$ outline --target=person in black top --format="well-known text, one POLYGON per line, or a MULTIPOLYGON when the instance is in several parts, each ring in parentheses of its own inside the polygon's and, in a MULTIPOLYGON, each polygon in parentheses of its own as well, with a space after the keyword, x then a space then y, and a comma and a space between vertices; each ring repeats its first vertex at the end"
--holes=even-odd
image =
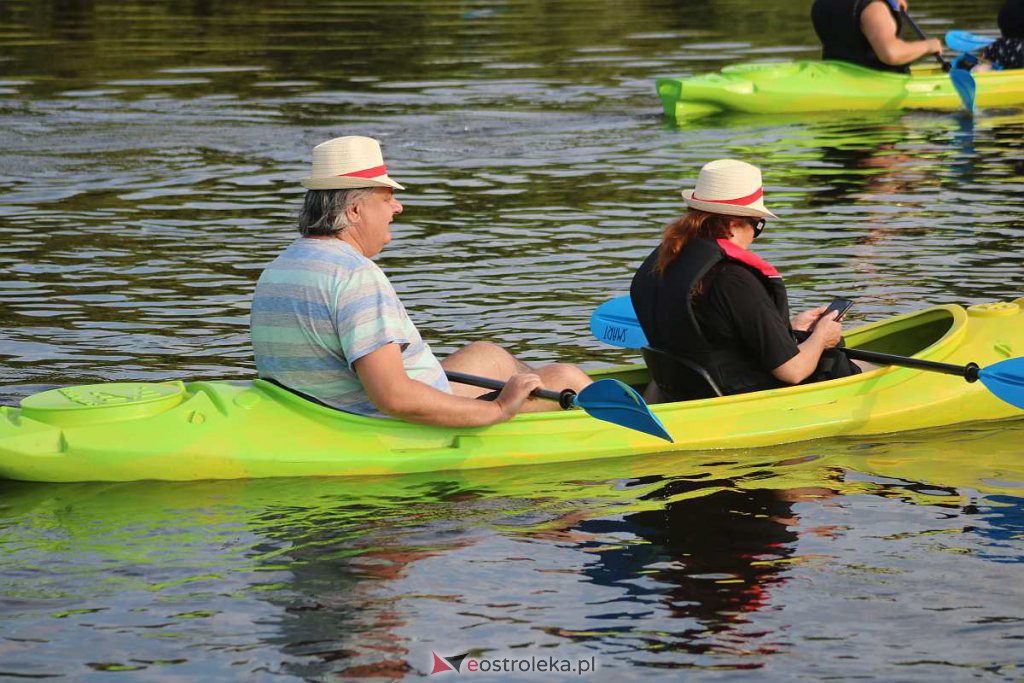
POLYGON ((842 328, 834 312, 824 317, 825 306, 800 313, 790 321, 786 289, 777 271, 747 248, 763 229, 765 218, 776 217, 764 206, 760 170, 745 162, 725 159, 708 163, 701 169, 695 190, 683 192, 689 211, 666 227, 661 243, 637 270, 631 285, 631 300, 650 346, 704 367, 724 394, 735 394, 857 374, 860 369, 832 349, 841 342, 842 328), (809 332, 804 341, 797 343, 792 330, 809 332))
MULTIPOLYGON (((899 37, 902 26, 901 15, 885 0, 814 0, 811 11, 812 23, 822 45, 822 59, 845 61, 874 69, 909 74, 909 64, 926 55, 942 53, 943 44, 936 38, 914 41, 904 41, 899 37)), ((906 10, 906 0, 898 0, 900 10, 906 10)))
POLYGON ((981 56, 995 67, 1001 69, 1019 69, 1024 68, 1024 0, 1006 0, 998 15, 998 24, 1001 33, 1001 37, 986 47, 981 56))

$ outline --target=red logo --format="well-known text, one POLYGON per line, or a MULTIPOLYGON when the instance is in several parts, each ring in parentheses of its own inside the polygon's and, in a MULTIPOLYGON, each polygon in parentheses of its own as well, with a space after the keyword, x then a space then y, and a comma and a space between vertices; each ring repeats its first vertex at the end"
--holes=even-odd
POLYGON ((433 667, 430 675, 452 671, 460 674, 462 662, 467 658, 468 654, 464 654, 456 656, 442 657, 432 650, 433 662, 433 667))
POLYGON ((450 671, 454 671, 458 672, 458 669, 451 664, 446 658, 441 657, 432 651, 433 661, 433 668, 430 675, 450 671))

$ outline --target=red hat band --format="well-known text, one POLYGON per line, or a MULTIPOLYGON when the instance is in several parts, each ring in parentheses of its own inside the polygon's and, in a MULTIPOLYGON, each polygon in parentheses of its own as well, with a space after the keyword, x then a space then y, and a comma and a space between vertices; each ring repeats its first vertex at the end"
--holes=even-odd
POLYGON ((337 177, 373 178, 387 174, 387 169, 385 165, 381 165, 372 168, 340 174, 337 177))
POLYGON ((742 206, 746 206, 751 204, 762 198, 763 194, 763 187, 759 187, 755 192, 746 196, 734 199, 707 199, 698 197, 696 194, 691 195, 692 200, 715 203, 742 206))

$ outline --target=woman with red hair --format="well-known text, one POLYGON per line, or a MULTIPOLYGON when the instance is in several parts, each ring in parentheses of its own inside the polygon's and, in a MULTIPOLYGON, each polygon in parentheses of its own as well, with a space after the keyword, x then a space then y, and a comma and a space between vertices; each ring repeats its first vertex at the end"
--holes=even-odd
POLYGON ((631 300, 651 348, 704 369, 723 394, 735 394, 857 374, 860 369, 832 349, 841 342, 842 330, 835 311, 826 315, 824 306, 801 313, 790 320, 786 289, 776 269, 748 249, 774 214, 765 207, 760 170, 745 162, 727 159, 710 162, 700 170, 695 189, 682 192, 689 211, 666 227, 660 245, 654 249, 635 274, 631 287, 631 300), (802 332, 803 340, 798 342, 794 331, 802 332))

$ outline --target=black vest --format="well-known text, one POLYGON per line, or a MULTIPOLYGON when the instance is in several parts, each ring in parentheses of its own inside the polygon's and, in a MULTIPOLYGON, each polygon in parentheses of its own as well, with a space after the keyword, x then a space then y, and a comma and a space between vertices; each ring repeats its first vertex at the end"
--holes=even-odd
POLYGON ((783 319, 789 321, 788 297, 782 279, 774 268, 754 254, 724 239, 716 241, 696 237, 689 241, 676 259, 660 277, 653 271, 661 248, 656 248, 646 259, 633 278, 630 293, 635 312, 650 346, 693 361, 703 366, 727 395, 784 385, 765 371, 752 372, 750 357, 739 348, 714 347, 705 336, 693 309, 691 297, 694 288, 715 265, 725 259, 741 264, 755 274, 765 287, 783 319))
MULTIPOLYGON (((910 73, 909 65, 895 66, 886 64, 879 59, 861 29, 860 21, 863 10, 874 0, 815 0, 811 10, 812 23, 822 45, 822 60, 841 60, 874 69, 899 73, 910 73)), ((902 17, 886 3, 897 24, 897 36, 902 28, 902 17)))

